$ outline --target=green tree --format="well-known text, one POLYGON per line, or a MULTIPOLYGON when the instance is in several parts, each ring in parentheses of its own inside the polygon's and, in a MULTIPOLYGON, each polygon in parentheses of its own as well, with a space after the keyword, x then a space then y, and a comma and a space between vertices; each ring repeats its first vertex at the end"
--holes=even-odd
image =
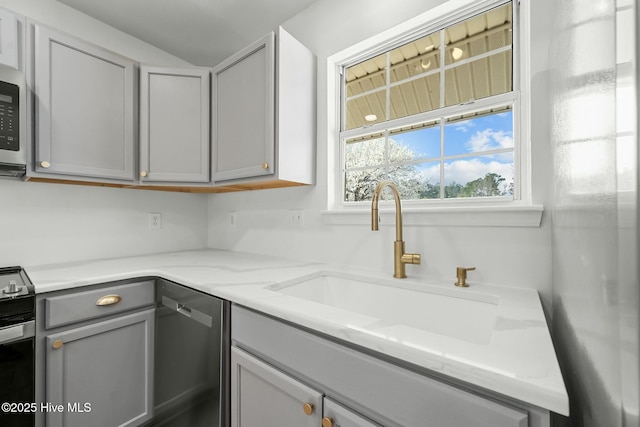
POLYGON ((460 197, 460 194, 464 186, 454 181, 449 184, 445 186, 445 198, 453 198, 460 197))
POLYGON ((427 181, 427 182, 422 183, 421 188, 419 192, 419 199, 436 199, 440 198, 440 188, 439 184, 432 184, 427 181))
POLYGON ((494 173, 487 173, 483 178, 479 178, 473 181, 468 182, 460 191, 458 197, 478 197, 501 196, 507 194, 500 189, 501 185, 505 180, 501 175, 494 173))

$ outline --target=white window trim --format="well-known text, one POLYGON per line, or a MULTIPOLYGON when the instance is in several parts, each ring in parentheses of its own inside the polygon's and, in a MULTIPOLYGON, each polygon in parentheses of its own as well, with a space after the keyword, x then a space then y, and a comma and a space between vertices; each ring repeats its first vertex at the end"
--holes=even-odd
MULTIPOLYGON (((519 29, 516 40, 519 59, 513 66, 514 74, 514 86, 520 90, 520 114, 514 119, 514 131, 519 133, 520 146, 514 159, 519 171, 520 193, 516 199, 506 201, 499 198, 417 202, 403 201, 404 224, 419 225, 439 225, 540 227, 544 206, 532 203, 531 172, 530 155, 531 151, 530 128, 530 9, 529 0, 514 0, 514 7, 520 7, 520 13, 514 13, 519 29)), ((370 57, 370 52, 379 51, 388 46, 391 39, 396 44, 414 39, 419 32, 430 31, 429 24, 436 30, 449 22, 454 23, 464 17, 505 3, 505 0, 451 0, 428 11, 331 56, 327 59, 327 91, 328 209, 322 213, 325 224, 364 224, 370 222, 370 207, 365 203, 344 203, 341 196, 342 192, 340 174, 342 164, 340 143, 341 85, 341 71, 344 64, 353 63, 370 57), (442 17, 447 17, 445 22, 442 17)), ((385 209, 393 211, 392 204, 381 203, 382 220, 386 217, 385 209)))

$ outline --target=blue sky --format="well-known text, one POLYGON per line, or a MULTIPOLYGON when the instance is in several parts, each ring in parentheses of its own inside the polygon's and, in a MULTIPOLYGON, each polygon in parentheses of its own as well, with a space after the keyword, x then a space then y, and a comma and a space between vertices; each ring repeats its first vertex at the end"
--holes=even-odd
MULTIPOLYGON (((513 147, 513 125, 512 112, 508 111, 456 122, 445 125, 445 156, 465 154, 478 154, 463 158, 445 160, 444 171, 445 175, 444 179, 446 184, 453 181, 463 184, 483 176, 490 172, 498 173, 504 177, 507 184, 513 180, 513 152, 501 154, 481 155, 485 151, 513 147)), ((396 135, 393 138, 409 148, 420 157, 439 157, 440 145, 440 127, 436 126, 396 135)), ((425 179, 434 184, 440 182, 440 162, 429 162, 418 166, 425 179)))
MULTIPOLYGON (((496 114, 451 123, 445 126, 445 156, 455 155, 506 147, 513 146, 513 132, 512 113, 509 111, 496 114), (510 142, 505 140, 500 138, 510 138, 510 142), (483 138, 484 144, 479 140, 483 138)), ((409 148, 420 157, 439 157, 440 143, 440 126, 435 126, 395 135, 394 139, 409 148)))

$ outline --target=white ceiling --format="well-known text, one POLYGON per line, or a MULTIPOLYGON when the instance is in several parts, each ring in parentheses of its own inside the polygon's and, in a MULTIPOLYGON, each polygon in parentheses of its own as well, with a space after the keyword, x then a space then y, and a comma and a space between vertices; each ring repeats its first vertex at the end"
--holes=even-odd
POLYGON ((313 3, 316 0, 108 0, 58 0, 63 3, 195 65, 213 66, 275 28, 313 3))

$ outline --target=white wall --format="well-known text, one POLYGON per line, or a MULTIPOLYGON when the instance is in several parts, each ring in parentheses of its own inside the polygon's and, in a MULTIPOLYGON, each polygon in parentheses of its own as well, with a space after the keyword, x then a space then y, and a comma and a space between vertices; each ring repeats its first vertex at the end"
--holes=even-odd
POLYGON ((637 65, 637 13, 637 3, 632 0, 606 0, 595 2, 588 0, 566 0, 558 9, 553 32, 558 43, 550 50, 554 70, 552 82, 553 96, 550 112, 559 119, 552 124, 555 191, 551 203, 553 223, 553 335, 570 398, 571 426, 590 427, 640 426, 639 407, 640 384, 638 370, 639 340, 638 202, 637 65))
MULTIPOLYGON (((152 191, 35 183, 0 178, 0 265, 28 265, 171 251, 206 247, 207 241, 207 196, 152 191), (148 212, 160 212, 163 216, 163 229, 156 231, 148 231, 147 216, 148 212)), ((186 65, 183 61, 52 0, 0 0, 0 6, 105 47, 137 61, 175 66, 186 65)))
MULTIPOLYGON (((392 250, 394 231, 392 227, 382 227, 379 233, 370 232, 368 225, 324 225, 320 212, 327 208, 328 129, 327 106, 327 57, 444 2, 440 0, 405 0, 401 2, 320 0, 282 25, 317 55, 318 98, 317 137, 317 185, 313 187, 271 190, 257 192, 214 195, 209 197, 209 246, 251 252, 299 257, 304 259, 383 268, 391 274, 393 269, 392 250), (289 209, 304 209, 304 228, 293 228, 288 225, 289 209), (236 211, 237 225, 231 228, 228 218, 229 211, 236 211)), ((456 266, 475 266, 478 270, 469 274, 470 280, 537 289, 547 305, 551 298, 551 237, 548 217, 545 213, 540 228, 405 226, 406 251, 423 253, 423 265, 407 267, 407 274, 416 277, 438 276, 453 280, 456 266)), ((551 0, 532 1, 532 29, 534 41, 532 55, 533 162, 534 202, 543 204, 547 201, 550 171, 549 130, 548 47, 548 24, 554 5, 551 0)))
POLYGON ((86 41, 96 44, 130 58, 143 63, 172 66, 189 66, 187 62, 92 18, 55 0, 0 0, 0 7, 13 11, 20 15, 78 37, 86 41))
POLYGON ((115 257, 200 248, 206 247, 206 196, 189 194, 100 187, 93 187, 0 180, 0 259, 3 265, 29 265, 65 262, 88 259, 115 257), (149 230, 147 220, 148 212, 160 212, 162 216, 162 230, 149 230))

